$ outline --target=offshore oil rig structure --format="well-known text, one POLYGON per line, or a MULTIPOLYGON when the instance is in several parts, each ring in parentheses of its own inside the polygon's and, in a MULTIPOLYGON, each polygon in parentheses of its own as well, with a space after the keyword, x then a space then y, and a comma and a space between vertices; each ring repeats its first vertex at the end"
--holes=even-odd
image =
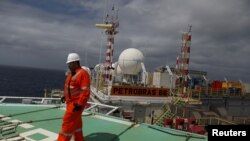
MULTIPOLYGON (((188 31, 181 34, 181 42, 180 53, 177 55, 176 64, 173 68, 168 65, 160 66, 152 72, 147 71, 144 62, 144 56, 141 51, 135 48, 127 48, 120 53, 118 60, 113 59, 115 44, 115 37, 118 33, 119 22, 118 15, 118 11, 113 5, 111 13, 107 13, 104 21, 95 25, 98 28, 102 29, 107 37, 106 42, 105 62, 97 64, 89 73, 91 74, 91 102, 119 107, 112 115, 130 120, 139 123, 146 123, 163 127, 170 128, 203 134, 205 134, 205 126, 211 124, 250 124, 250 109, 245 107, 250 106, 250 84, 239 81, 215 80, 209 80, 207 72, 198 70, 189 69, 192 36, 191 32, 192 26, 190 25, 188 31)), ((64 92, 56 90, 51 92, 45 91, 46 97, 57 97, 64 92)), ((98 108, 96 112, 107 112, 108 108, 98 108)))
POLYGON ((233 82, 216 80, 210 81, 207 78, 207 72, 189 69, 191 45, 191 30, 192 26, 190 24, 188 32, 183 32, 181 37, 181 49, 180 53, 177 57, 175 67, 171 67, 167 65, 159 67, 153 72, 149 72, 145 69, 143 52, 135 48, 129 48, 124 50, 119 56, 118 60, 113 60, 114 44, 114 40, 115 36, 118 32, 119 23, 117 10, 112 6, 112 13, 106 15, 105 22, 95 26, 104 30, 107 36, 106 55, 106 63, 97 64, 92 71, 91 99, 96 102, 118 106, 119 110, 115 113, 118 116, 138 122, 144 122, 161 126, 174 128, 182 130, 194 130, 189 127, 196 127, 195 132, 204 133, 201 127, 210 124, 245 124, 250 123, 250 111, 245 106, 250 104, 250 84, 246 84, 241 82, 233 82))

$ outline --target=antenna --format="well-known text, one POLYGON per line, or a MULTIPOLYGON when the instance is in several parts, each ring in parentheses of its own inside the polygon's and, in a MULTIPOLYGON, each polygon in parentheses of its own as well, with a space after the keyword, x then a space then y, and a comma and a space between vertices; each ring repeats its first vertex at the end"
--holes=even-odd
POLYGON ((119 25, 118 14, 118 10, 116 10, 114 6, 113 4, 110 15, 109 16, 109 12, 107 12, 104 23, 98 24, 96 24, 96 27, 99 28, 104 29, 105 32, 107 37, 106 61, 105 66, 105 75, 104 73, 105 78, 104 79, 109 82, 112 83, 112 71, 111 73, 113 57, 114 50, 113 52, 114 46, 114 36, 118 33, 118 29, 117 29, 119 25))
POLYGON ((187 90, 187 80, 189 72, 190 51, 191 43, 191 31, 192 25, 189 25, 189 29, 188 32, 184 32, 183 31, 182 36, 181 51, 179 56, 177 56, 176 67, 176 73, 182 77, 183 79, 184 77, 184 81, 181 81, 180 84, 182 90, 183 87, 183 95, 186 95, 187 93, 186 88, 187 90))
POLYGON ((192 25, 189 25, 189 33, 191 33, 191 31, 192 25))

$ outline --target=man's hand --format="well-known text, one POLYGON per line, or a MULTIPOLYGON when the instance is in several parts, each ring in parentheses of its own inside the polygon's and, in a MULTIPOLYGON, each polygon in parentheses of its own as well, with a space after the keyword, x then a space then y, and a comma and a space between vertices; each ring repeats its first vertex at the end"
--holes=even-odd
POLYGON ((80 111, 82 107, 82 106, 76 103, 74 103, 74 107, 73 112, 76 111, 80 111))
POLYGON ((65 96, 64 96, 62 97, 61 98, 61 103, 65 103, 65 96))

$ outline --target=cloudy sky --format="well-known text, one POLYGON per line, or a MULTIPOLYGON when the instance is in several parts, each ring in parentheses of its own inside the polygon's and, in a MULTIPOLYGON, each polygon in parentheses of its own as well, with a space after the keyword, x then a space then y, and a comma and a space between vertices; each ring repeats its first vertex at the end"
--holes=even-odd
POLYGON ((192 25, 192 37, 190 61, 190 69, 206 71, 210 80, 217 79, 223 80, 225 77, 229 80, 235 81, 240 80, 244 82, 250 82, 250 65, 249 61, 250 47, 250 0, 136 0, 0 0, 0 65, 26 66, 40 68, 66 70, 65 62, 68 53, 72 52, 76 52, 80 54, 82 59, 82 63, 91 66, 101 62, 105 62, 105 45, 106 40, 105 33, 101 30, 95 27, 95 23, 102 23, 105 11, 110 11, 113 4, 119 9, 119 22, 120 20, 119 32, 115 38, 114 55, 114 60, 118 59, 120 53, 127 48, 136 48, 143 52, 145 58, 144 63, 148 71, 153 71, 156 67, 168 65, 175 68, 176 58, 180 52, 181 46, 181 33, 187 31, 189 25, 192 25))

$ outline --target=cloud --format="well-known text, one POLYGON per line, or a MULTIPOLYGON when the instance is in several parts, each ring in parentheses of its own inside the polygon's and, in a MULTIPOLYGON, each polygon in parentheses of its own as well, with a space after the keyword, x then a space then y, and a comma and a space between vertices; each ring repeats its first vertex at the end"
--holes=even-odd
MULTIPOLYGON (((250 9, 250 4, 248 0, 223 0, 219 1, 215 0, 158 0, 154 1, 148 0, 119 1, 112 1, 119 9, 119 18, 120 22, 119 31, 115 38, 114 60, 118 59, 119 55, 124 49, 132 47, 140 49, 143 53, 145 57, 145 65, 149 71, 153 71, 156 67, 168 65, 174 67, 176 62, 176 57, 180 53, 181 43, 181 33, 188 30, 188 25, 192 24, 192 37, 190 61, 190 69, 206 71, 211 79, 223 79, 226 75, 229 80, 236 80, 240 79, 244 81, 250 82, 250 75, 249 71, 250 67, 248 61, 250 50, 248 41, 250 37, 250 9)), ((82 0, 47 0, 38 2, 34 0, 13 1, 3 0, 0 3, 0 28, 1 32, 0 37, 0 64, 6 64, 30 66, 57 69, 65 69, 65 58, 69 52, 79 52, 85 63, 92 66, 100 62, 105 62, 105 34, 100 29, 96 29, 94 25, 103 21, 104 11, 111 7, 111 1, 106 5, 105 1, 96 0, 92 1, 82 0)))
POLYGON ((1 58, 9 58, 0 60, 9 60, 9 62, 0 61, 4 64, 8 63, 14 63, 22 65, 28 66, 41 67, 41 66, 35 63, 40 60, 44 67, 51 67, 55 66, 57 69, 57 66, 62 67, 62 61, 64 65, 66 54, 73 51, 81 53, 89 48, 91 51, 91 47, 87 46, 91 44, 95 39, 89 38, 95 36, 92 30, 96 30, 95 29, 94 25, 90 25, 88 21, 82 21, 79 19, 74 19, 71 16, 58 14, 52 15, 49 12, 22 4, 18 4, 7 2, 1 4, 1 23, 0 27, 1 31, 0 39, 1 43, 0 46, 1 50, 1 58), (59 60, 56 62, 49 62, 48 60, 59 60), (9 52, 9 54, 2 54, 5 52, 9 52), (17 62, 21 60, 25 60, 26 61, 17 62), (31 57, 30 60, 26 58, 31 57))

